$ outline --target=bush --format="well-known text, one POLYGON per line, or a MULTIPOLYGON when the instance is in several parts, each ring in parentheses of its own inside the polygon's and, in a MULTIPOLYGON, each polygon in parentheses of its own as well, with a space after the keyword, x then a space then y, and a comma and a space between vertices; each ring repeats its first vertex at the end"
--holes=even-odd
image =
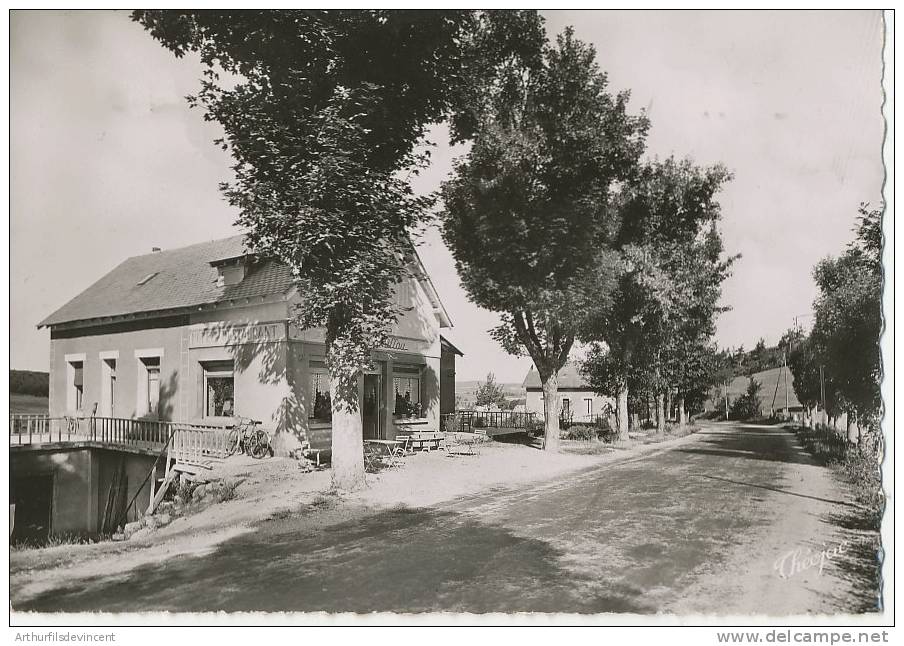
POLYGON ((607 442, 613 441, 615 434, 606 420, 600 420, 594 423, 581 423, 583 422, 572 423, 567 429, 560 429, 560 438, 568 440, 585 441, 601 440, 607 442))
POLYGON ((447 416, 443 419, 443 431, 449 433, 459 432, 462 427, 462 417, 460 413, 457 412, 447 416))
POLYGON ((544 422, 540 421, 536 419, 530 419, 525 425, 525 432, 529 435, 533 436, 542 435, 544 431, 544 422))
POLYGON ((761 384, 751 377, 748 384, 747 391, 732 403, 730 411, 731 418, 741 420, 749 420, 759 418, 761 414, 761 406, 759 397, 759 393, 761 389, 761 384))
POLYGON ((828 428, 812 429, 804 427, 795 428, 798 437, 807 451, 820 461, 835 468, 846 481, 852 485, 856 499, 868 509, 870 522, 874 530, 879 530, 884 504, 880 466, 883 452, 879 435, 875 433, 867 433, 859 444, 853 444, 847 441, 846 436, 828 428))

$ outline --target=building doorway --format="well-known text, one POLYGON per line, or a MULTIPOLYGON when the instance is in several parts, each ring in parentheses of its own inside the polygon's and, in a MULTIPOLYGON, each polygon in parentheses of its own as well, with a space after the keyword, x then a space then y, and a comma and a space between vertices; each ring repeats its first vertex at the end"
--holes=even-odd
POLYGON ((364 390, 362 407, 363 433, 364 439, 383 439, 382 426, 382 378, 381 374, 364 374, 364 390))
POLYGON ((40 475, 15 478, 11 478, 11 501, 15 506, 13 530, 10 540, 13 544, 22 542, 34 545, 43 545, 50 536, 53 493, 53 475, 40 475))

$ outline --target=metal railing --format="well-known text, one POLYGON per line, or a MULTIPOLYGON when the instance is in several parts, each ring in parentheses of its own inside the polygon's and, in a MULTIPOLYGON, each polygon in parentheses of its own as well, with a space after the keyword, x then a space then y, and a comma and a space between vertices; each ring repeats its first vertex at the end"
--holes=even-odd
POLYGON ((12 414, 10 418, 10 446, 21 446, 68 442, 91 442, 112 447, 128 447, 156 451, 161 450, 172 437, 172 456, 178 460, 195 461, 203 458, 225 458, 228 454, 227 439, 229 427, 203 425, 190 423, 107 417, 52 417, 45 415, 28 415, 12 414))
POLYGON ((526 429, 535 421, 536 413, 532 412, 510 411, 488 411, 460 410, 453 413, 446 413, 441 416, 441 429, 445 431, 472 432, 476 429, 526 429), (458 420, 458 429, 450 429, 449 425, 454 423, 456 416, 458 420))
POLYGON ((79 428, 77 424, 72 422, 73 418, 58 417, 54 418, 47 415, 10 414, 10 446, 57 442, 87 440, 88 438, 85 428, 79 428))

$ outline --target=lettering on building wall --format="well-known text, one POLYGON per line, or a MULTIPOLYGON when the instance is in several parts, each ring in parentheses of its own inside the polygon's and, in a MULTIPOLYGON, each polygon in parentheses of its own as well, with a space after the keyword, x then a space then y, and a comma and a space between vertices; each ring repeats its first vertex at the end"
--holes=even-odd
POLYGON ((400 338, 394 337, 388 337, 384 348, 394 350, 404 351, 408 350, 408 344, 400 338))
POLYGON ((191 331, 189 347, 210 347, 254 343, 262 343, 280 341, 285 340, 285 326, 281 323, 270 323, 235 326, 224 324, 219 324, 191 331))

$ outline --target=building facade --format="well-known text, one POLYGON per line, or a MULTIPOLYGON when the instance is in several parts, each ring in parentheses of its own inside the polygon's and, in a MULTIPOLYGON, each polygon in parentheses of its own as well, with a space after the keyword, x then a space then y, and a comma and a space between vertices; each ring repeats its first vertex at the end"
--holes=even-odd
MULTIPOLYGON (((174 420, 216 425, 230 423, 234 414, 261 420, 278 438, 295 436, 322 450, 330 449, 330 398, 323 329, 299 330, 291 322, 291 311, 302 301, 287 266, 246 252, 242 236, 130 258, 39 324, 50 329, 50 414, 174 420)), ((420 260, 416 256, 395 295, 405 312, 393 328, 387 346, 373 353, 373 367, 360 379, 359 392, 365 438, 391 438, 407 429, 438 430, 443 401, 454 400, 455 349, 439 332, 452 324, 420 260)))
MULTIPOLYGON (((569 362, 558 372, 558 397, 557 410, 558 414, 574 422, 584 422, 591 423, 600 417, 609 417, 614 409, 614 400, 596 393, 587 385, 575 363, 569 362)), ((544 415, 544 403, 542 386, 538 372, 535 367, 531 366, 523 382, 525 390, 525 412, 536 413, 540 420, 544 415)))

